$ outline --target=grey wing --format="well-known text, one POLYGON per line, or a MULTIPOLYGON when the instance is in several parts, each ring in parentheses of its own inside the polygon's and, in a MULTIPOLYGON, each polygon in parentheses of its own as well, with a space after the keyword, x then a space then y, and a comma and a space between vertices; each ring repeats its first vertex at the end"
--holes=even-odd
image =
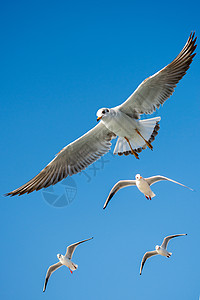
POLYGON ((47 272, 44 285, 43 290, 43 292, 45 292, 48 281, 52 273, 60 267, 62 266, 61 262, 59 262, 49 267, 49 270, 48 268, 47 272))
POLYGON ((142 270, 145 263, 148 258, 150 258, 150 257, 158 254, 157 251, 153 250, 155 251, 150 251, 145 253, 142 260, 140 268, 140 276, 142 274, 142 270))
POLYGON ((189 68, 195 54, 193 54, 196 47, 195 43, 197 38, 194 38, 194 33, 191 33, 184 47, 177 57, 169 64, 158 72, 148 78, 141 83, 135 91, 122 105, 118 106, 119 109, 131 117, 139 117, 138 114, 151 114, 172 95, 177 84, 180 80, 186 73, 189 68))
POLYGON ((109 202, 115 194, 116 192, 122 188, 129 186, 137 185, 136 184, 136 180, 122 180, 118 182, 117 182, 111 190, 108 197, 107 198, 104 204, 103 210, 104 209, 105 209, 109 202))
POLYGON ((181 236, 184 236, 188 234, 176 234, 178 235, 173 235, 165 237, 161 246, 162 248, 166 249, 169 241, 173 238, 181 236))
POLYGON ((68 176, 75 174, 80 172, 86 168, 110 150, 111 144, 111 140, 116 137, 115 135, 104 126, 102 122, 101 122, 84 135, 78 139, 71 143, 61 150, 53 160, 36 176, 21 187, 6 194, 6 196, 22 195, 26 193, 30 193, 50 186, 55 184, 68 176))
POLYGON ((69 259, 71 259, 76 248, 79 244, 83 243, 92 239, 94 238, 92 236, 91 238, 83 240, 79 242, 73 244, 67 247, 67 250, 65 256, 69 259))
POLYGON ((184 185, 178 182, 163 176, 159 175, 155 176, 154 176, 147 178, 145 178, 145 179, 149 185, 151 185, 157 182, 162 181, 170 181, 177 184, 187 188, 193 191, 193 189, 191 189, 191 188, 184 185))

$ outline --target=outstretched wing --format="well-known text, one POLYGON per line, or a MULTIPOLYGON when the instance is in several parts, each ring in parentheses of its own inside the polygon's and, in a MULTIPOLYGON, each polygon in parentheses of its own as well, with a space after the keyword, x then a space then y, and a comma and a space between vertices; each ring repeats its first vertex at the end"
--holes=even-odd
POLYGON ((142 274, 142 270, 145 263, 148 258, 150 258, 150 257, 158 254, 157 251, 148 251, 150 252, 146 252, 143 257, 140 268, 140 276, 142 274))
POLYGON ((73 244, 67 247, 67 250, 65 256, 69 259, 71 259, 76 248, 79 244, 83 243, 92 239, 94 238, 92 236, 91 238, 83 240, 79 242, 73 244))
POLYGON ((193 53, 196 47, 195 43, 197 39, 193 37, 195 33, 191 33, 184 47, 177 57, 169 64, 158 72, 148 78, 141 83, 135 91, 123 104, 118 107, 121 111, 132 117, 134 117, 139 114, 151 114, 172 95, 177 84, 180 80, 186 73, 195 55, 193 53))
POLYGON ((136 185, 136 180, 122 180, 118 182, 117 182, 111 190, 108 197, 105 202, 103 209, 105 209, 109 202, 118 190, 127 186, 131 186, 136 185))
POLYGON ((191 188, 184 185, 178 182, 163 176, 159 175, 155 176, 154 176, 147 178, 145 178, 145 179, 149 185, 151 185, 155 183, 161 181, 166 181, 164 180, 169 181, 170 181, 177 184, 187 188, 193 191, 193 189, 191 189, 191 188))
POLYGON ((48 268, 47 272, 44 285, 43 292, 45 292, 48 281, 52 273, 60 267, 62 266, 61 262, 59 262, 49 267, 49 270, 48 268))
POLYGON ((110 150, 111 144, 111 140, 116 137, 115 135, 104 126, 102 122, 101 122, 84 135, 78 139, 71 143, 61 150, 53 160, 36 176, 21 187, 6 194, 6 196, 22 195, 26 193, 30 193, 55 184, 68 176, 75 174, 80 172, 86 168, 110 150))
POLYGON ((166 249, 169 241, 173 238, 181 236, 184 236, 188 234, 176 234, 178 235, 173 235, 165 237, 161 246, 162 248, 166 249))

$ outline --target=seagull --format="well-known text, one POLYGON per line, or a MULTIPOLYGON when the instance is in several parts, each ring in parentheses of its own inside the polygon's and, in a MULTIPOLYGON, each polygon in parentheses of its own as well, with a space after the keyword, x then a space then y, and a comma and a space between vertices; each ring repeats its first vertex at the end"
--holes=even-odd
POLYGON ((60 261, 55 264, 50 266, 47 272, 44 285, 43 292, 45 292, 48 281, 52 273, 62 266, 64 265, 68 267, 70 271, 71 275, 78 267, 79 266, 71 261, 74 252, 77 246, 82 243, 90 240, 94 238, 92 236, 91 238, 80 241, 71 245, 67 247, 67 250, 65 255, 57 254, 57 257, 59 260, 60 261))
POLYGON ((155 250, 153 251, 149 251, 144 254, 141 264, 140 269, 140 275, 142 274, 142 270, 145 263, 147 259, 151 257, 152 256, 160 254, 161 255, 169 258, 172 254, 172 253, 167 251, 167 247, 168 243, 170 240, 171 239, 180 236, 184 236, 188 234, 176 234, 178 235, 173 235, 165 237, 161 246, 156 245, 155 250))
POLYGON ((105 209, 109 202, 115 194, 116 192, 122 188, 129 186, 137 186, 137 187, 145 196, 147 200, 151 200, 152 198, 156 196, 152 190, 151 190, 150 186, 155 183, 161 181, 170 181, 174 183, 178 184, 189 189, 193 191, 194 190, 178 182, 163 176, 159 175, 154 176, 146 178, 144 178, 139 174, 138 173, 135 177, 136 180, 122 180, 116 183, 114 186, 111 190, 108 197, 105 202, 103 209, 105 209))
POLYGON ((161 118, 157 117, 143 120, 139 120, 141 114, 151 114, 162 105, 172 95, 177 84, 186 73, 195 55, 196 41, 195 33, 191 33, 183 49, 172 62, 158 72, 143 81, 129 98, 122 104, 113 108, 102 108, 97 111, 97 121, 100 121, 95 127, 79 138, 62 149, 51 162, 32 179, 20 187, 6 194, 6 196, 10 196, 27 194, 53 185, 67 177, 80 172, 85 169, 105 154, 110 151, 112 140, 118 137, 114 150, 114 154, 123 155, 133 154, 139 160, 138 154, 147 147, 153 149, 151 144, 154 140, 160 127, 159 122, 161 118))

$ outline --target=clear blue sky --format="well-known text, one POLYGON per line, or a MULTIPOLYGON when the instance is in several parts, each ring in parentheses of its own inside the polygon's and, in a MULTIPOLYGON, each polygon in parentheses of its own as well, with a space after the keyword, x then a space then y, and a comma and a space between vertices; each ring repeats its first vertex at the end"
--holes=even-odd
MULTIPOLYGON (((22 299, 59 299, 114 300, 129 299, 180 300, 198 299, 200 292, 200 272, 199 251, 200 245, 199 148, 200 68, 198 47, 196 56, 187 74, 178 85, 173 95, 158 112, 161 117, 161 128, 153 145, 155 151, 146 150, 141 153, 139 162, 133 157, 117 157, 107 154, 104 166, 99 162, 94 165, 99 170, 88 169, 86 174, 72 176, 78 191, 72 203, 62 208, 56 208, 46 202, 41 191, 20 197, 6 198, 1 196, 0 211, 1 245, 0 249, 1 261, 0 298, 5 300, 22 299), (105 211, 102 207, 111 187, 120 179, 130 179, 140 172, 145 177, 158 174, 165 175, 196 189, 192 192, 177 185, 163 182, 152 187, 157 196, 150 202, 134 187, 121 190, 113 199, 105 211), (93 240, 80 246, 75 253, 73 259, 80 267, 72 276, 65 266, 51 276, 45 295, 42 290, 47 268, 57 261, 57 253, 64 254, 67 245, 92 236, 93 240), (172 258, 154 257, 145 264, 143 275, 139 276, 140 261, 147 250, 153 250, 156 244, 160 244, 165 235, 188 232, 188 237, 177 238, 170 242, 168 251, 173 252, 172 258)), ((181 50, 193 29, 200 38, 199 1, 169 1, 165 2, 129 1, 41 1, 7 1, 1 4, 0 15, 1 45, 0 50, 1 59, 0 73, 1 87, 0 91, 1 153, 1 176, 0 195, 19 187, 33 177, 66 145, 96 125, 96 111, 102 107, 112 107, 123 102, 145 78, 153 74, 170 62, 181 50)), ((61 196, 65 188, 58 183, 57 192, 61 196)))

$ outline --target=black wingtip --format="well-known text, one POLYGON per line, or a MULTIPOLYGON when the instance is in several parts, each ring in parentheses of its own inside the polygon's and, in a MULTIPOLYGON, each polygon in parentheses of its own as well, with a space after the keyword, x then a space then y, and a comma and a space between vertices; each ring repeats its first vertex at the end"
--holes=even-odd
POLYGON ((108 205, 110 201, 113 197, 115 194, 113 191, 111 194, 110 193, 103 207, 104 210, 108 205))
MULTIPOLYGON (((12 197, 18 194, 12 194, 14 193, 10 192, 8 193, 7 193, 2 196, 6 197, 10 196, 8 197, 12 197)), ((17 195, 20 196, 20 195, 21 194, 17 195)))
POLYGON ((12 194, 12 192, 8 192, 10 193, 6 193, 2 196, 6 197, 10 196, 10 197, 14 196, 12 194))
POLYGON ((195 30, 193 31, 191 31, 189 38, 190 38, 195 42, 197 38, 196 36, 194 40, 195 33, 196 34, 195 30))
POLYGON ((108 201, 106 201, 103 207, 104 211, 108 205, 108 204, 113 196, 112 194, 109 200, 108 198, 108 201))

